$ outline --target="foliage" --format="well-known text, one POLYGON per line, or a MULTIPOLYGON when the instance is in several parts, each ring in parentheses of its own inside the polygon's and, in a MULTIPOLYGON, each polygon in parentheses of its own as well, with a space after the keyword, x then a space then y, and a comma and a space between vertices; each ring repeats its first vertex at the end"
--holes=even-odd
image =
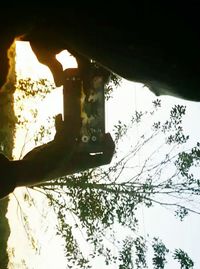
POLYGON ((108 101, 112 96, 114 88, 115 88, 119 87, 121 82, 121 78, 117 75, 113 73, 110 73, 109 79, 105 86, 105 100, 108 101))
POLYGON ((180 249, 176 249, 174 254, 174 258, 176 261, 177 259, 180 264, 181 268, 182 269, 188 269, 192 268, 194 264, 190 257, 189 258, 188 254, 184 252, 184 251, 180 249))
POLYGON ((110 99, 112 96, 114 88, 116 88, 120 86, 122 79, 118 75, 114 73, 109 71, 103 67, 93 60, 91 60, 90 71, 93 75, 96 74, 104 77, 104 84, 105 82, 104 93, 105 99, 106 101, 110 99))
POLYGON ((1 90, 0 93, 0 105, 1 109, 0 118, 0 152, 4 153, 7 157, 12 158, 12 153, 13 143, 14 145, 13 139, 15 131, 15 126, 16 118, 14 112, 14 110, 13 91, 7 86, 6 90, 1 90))
POLYGON ((24 134, 24 143, 21 149, 21 154, 14 157, 18 159, 22 158, 27 149, 31 147, 40 145, 51 139, 52 135, 55 129, 54 124, 54 117, 52 116, 46 118, 43 122, 47 123, 48 127, 47 129, 42 122, 38 120, 41 116, 41 107, 43 108, 43 102, 48 95, 56 89, 54 84, 46 79, 42 79, 34 80, 30 78, 22 78, 17 80, 15 87, 16 87, 15 96, 15 113, 16 117, 15 128, 15 137, 17 140, 18 130, 20 130, 20 135, 24 134), (37 108, 40 107, 40 110, 37 108))
POLYGON ((22 126, 25 127, 28 123, 30 126, 30 118, 27 117, 28 112, 24 115, 23 111, 29 111, 33 119, 37 118, 38 111, 37 106, 38 108, 38 102, 41 102, 51 91, 55 89, 55 85, 51 83, 46 79, 33 80, 30 78, 24 78, 26 79, 21 79, 17 80, 17 82, 15 86, 16 87, 15 102, 17 104, 16 111, 17 111, 16 116, 18 119, 17 124, 22 126), (28 109, 30 105, 30 100, 32 108, 28 109))
POLYGON ((166 255, 169 251, 163 243, 163 242, 158 239, 159 238, 154 238, 154 240, 152 246, 154 250, 154 256, 152 260, 153 261, 154 269, 163 269, 165 267, 166 261, 166 255))
MULTIPOLYGON (((183 250, 177 250, 170 252, 161 240, 156 238, 149 244, 146 239, 137 234, 140 223, 136 213, 142 204, 149 208, 156 204, 174 209, 174 215, 182 221, 189 212, 200 213, 199 211, 193 209, 193 205, 188 203, 193 196, 193 202, 198 199, 200 180, 196 178, 194 168, 199 167, 200 149, 199 143, 190 149, 183 149, 189 140, 189 136, 185 134, 182 123, 187 108, 176 104, 169 112, 169 118, 162 121, 159 116, 161 108, 161 101, 157 99, 153 103, 152 109, 148 111, 136 111, 129 123, 117 122, 113 131, 117 150, 111 165, 90 170, 61 178, 41 184, 34 188, 43 193, 49 202, 49 207, 53 209, 57 218, 57 235, 63 239, 64 250, 69 268, 91 268, 91 260, 102 256, 106 265, 115 264, 119 269, 130 268, 147 268, 147 260, 148 250, 153 249, 152 263, 155 269, 163 269, 167 261, 167 253, 180 263, 181 268, 188 269, 193 267, 193 262, 183 250), (148 130, 141 135, 134 143, 131 138, 144 121, 149 123, 148 130), (128 152, 119 154, 120 144, 126 138, 130 139, 128 152), (148 145, 153 142, 156 146, 154 150, 148 145), (85 242, 85 247, 81 247, 80 238, 85 242), (121 231, 125 231, 126 236, 119 235, 121 231), (83 248, 87 248, 87 256, 83 248), (141 158, 138 166, 138 156, 141 158)), ((44 138, 47 129, 41 126, 37 142, 44 138)))

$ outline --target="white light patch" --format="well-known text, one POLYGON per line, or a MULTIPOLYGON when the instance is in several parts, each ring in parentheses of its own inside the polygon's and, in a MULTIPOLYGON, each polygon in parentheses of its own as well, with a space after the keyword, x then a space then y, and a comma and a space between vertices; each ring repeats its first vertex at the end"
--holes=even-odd
POLYGON ((77 62, 75 57, 70 54, 67 50, 64 50, 62 51, 58 54, 56 55, 56 59, 62 64, 63 70, 70 68, 77 68, 78 66, 77 62))

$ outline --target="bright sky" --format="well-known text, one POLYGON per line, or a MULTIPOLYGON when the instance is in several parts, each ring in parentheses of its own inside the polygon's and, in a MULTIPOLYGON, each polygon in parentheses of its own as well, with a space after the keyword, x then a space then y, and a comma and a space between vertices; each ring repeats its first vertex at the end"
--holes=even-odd
MULTIPOLYGON (((21 204, 24 209, 32 213, 30 215, 33 232, 40 240, 39 247, 35 254, 29 246, 20 216, 20 210, 17 206, 16 200, 12 194, 7 216, 9 218, 11 229, 11 235, 9 241, 10 250, 14 249, 15 257, 13 260, 15 267, 10 266, 10 269, 22 268, 20 264, 21 259, 28 261, 29 268, 38 269, 52 269, 57 268, 62 269, 66 268, 60 242, 53 236, 53 232, 50 227, 53 227, 54 223, 53 213, 45 210, 45 202, 39 194, 37 194, 39 203, 34 208, 27 205, 21 201, 21 204), (47 219, 45 219, 41 222, 39 216, 48 214, 47 219)), ((200 268, 200 256, 198 252, 200 239, 199 226, 200 228, 200 218, 193 216, 186 218, 184 222, 177 221, 171 213, 159 208, 152 208, 147 210, 143 208, 140 213, 140 217, 142 221, 141 231, 147 234, 160 236, 169 248, 182 248, 189 253, 196 263, 194 269, 200 268)), ((146 109, 151 105, 151 101, 156 98, 150 91, 141 84, 123 80, 122 86, 115 91, 115 95, 106 105, 106 131, 112 132, 112 127, 118 120, 127 121, 127 116, 131 115, 135 110, 146 109)), ((17 67, 19 73, 25 77, 33 76, 36 79, 42 76, 52 80, 52 76, 48 68, 38 63, 36 58, 32 52, 27 42, 21 51, 19 48, 18 56, 21 62, 17 67)), ((186 104, 188 110, 185 123, 193 141, 197 140, 200 136, 200 131, 198 117, 200 110, 200 103, 186 101, 170 97, 161 97, 163 107, 162 116, 164 116, 169 107, 174 103, 181 104, 186 104)), ((52 111, 53 115, 62 112, 62 100, 61 89, 56 89, 52 96, 49 96, 45 102, 41 104, 41 114, 52 111)), ((23 188, 18 188, 14 193, 20 201, 23 188)), ((100 269, 105 268, 101 263, 95 263, 93 269, 100 269)), ((138 133, 134 134, 136 140, 142 130, 138 129, 138 133)), ((171 262, 165 269, 175 268, 171 262)), ((20 132, 21 140, 22 144, 24 138, 20 132)), ((20 150, 15 150, 16 158, 20 150)), ((63 56, 66 57, 66 51, 63 56)), ((111 267, 108 269, 116 269, 111 267)))
MULTIPOLYGON (((166 246, 172 250, 176 248, 181 248, 188 253, 195 263, 194 269, 200 269, 200 260, 199 249, 200 235, 199 231, 200 223, 200 217, 197 215, 191 215, 182 222, 175 218, 172 212, 170 212, 158 206, 155 207, 147 209, 143 207, 140 213, 141 223, 144 223, 140 227, 142 232, 151 236, 158 236, 162 239, 166 246)), ((143 85, 124 80, 121 87, 115 91, 115 98, 111 99, 107 106, 108 123, 109 121, 111 126, 115 120, 116 121, 120 119, 126 121, 127 119, 127 115, 131 115, 136 110, 140 111, 151 107, 151 102, 157 97, 145 87, 143 85)), ((183 100, 173 97, 164 96, 160 97, 162 105, 162 117, 166 116, 171 106, 175 104, 186 105, 186 114, 184 117, 184 125, 187 129, 187 131, 190 136, 190 140, 191 146, 195 144, 200 137, 200 129, 198 123, 198 116, 200 113, 200 103, 183 100)), ((166 265, 166 269, 179 268, 175 262, 172 260, 166 265)), ((143 131, 139 129, 135 138, 136 140, 143 131)), ((150 265, 148 269, 154 269, 150 265)))

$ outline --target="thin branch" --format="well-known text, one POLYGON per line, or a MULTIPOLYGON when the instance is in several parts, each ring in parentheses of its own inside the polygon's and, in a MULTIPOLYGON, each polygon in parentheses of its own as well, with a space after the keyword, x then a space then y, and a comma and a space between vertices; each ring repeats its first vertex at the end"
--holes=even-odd
POLYGON ((194 213, 200 215, 200 211, 196 211, 190 208, 183 206, 180 205, 176 203, 172 203, 162 202, 151 198, 145 197, 145 199, 160 205, 162 206, 166 206, 175 207, 184 208, 188 211, 192 213, 194 213))

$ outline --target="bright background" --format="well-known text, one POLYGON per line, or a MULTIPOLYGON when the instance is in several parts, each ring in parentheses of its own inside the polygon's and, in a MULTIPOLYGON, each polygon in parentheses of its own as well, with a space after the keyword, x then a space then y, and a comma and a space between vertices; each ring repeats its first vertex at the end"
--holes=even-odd
MULTIPOLYGON (((55 217, 53 213, 47 209, 47 203, 39 193, 32 194, 36 199, 35 207, 29 206, 22 199, 23 188, 17 188, 14 195, 10 195, 10 201, 7 215, 11 228, 11 234, 9 240, 9 251, 11 254, 10 268, 49 269, 57 268, 62 269, 66 268, 65 260, 62 250, 62 240, 55 236, 55 228, 53 228, 55 223, 55 217), (30 228, 35 237, 28 240, 26 232, 22 224, 24 220, 21 214, 21 209, 26 210, 31 224, 30 228), (34 238, 38 238, 40 242, 36 242, 34 238), (22 265, 22 260, 24 260, 24 268, 22 265), (16 199, 20 202, 20 208, 16 199)), ((199 249, 200 235, 199 231, 200 223, 200 218, 196 215, 191 215, 181 222, 174 217, 173 213, 156 206, 147 210, 142 206, 139 215, 141 222, 140 228, 146 239, 148 234, 151 236, 159 236, 169 249, 181 248, 189 254, 195 263, 194 269, 200 268, 200 260, 199 249)), ((106 131, 111 132, 114 125, 118 120, 125 121, 133 114, 135 110, 148 110, 153 100, 157 97, 141 84, 123 80, 120 88, 116 89, 112 98, 106 103, 106 131)), ((187 110, 184 124, 191 138, 191 143, 195 143, 200 137, 199 118, 200 104, 196 102, 191 102, 172 97, 163 96, 158 98, 162 100, 162 111, 161 116, 164 117, 174 103, 187 106, 187 110)), ((19 47, 23 44, 19 44, 18 55, 20 62, 18 60, 17 71, 20 76, 29 77, 36 79, 41 77, 53 80, 52 75, 47 67, 39 64, 28 43, 24 43, 22 48, 19 47)), ((62 112, 62 89, 58 88, 41 104, 40 111, 41 115, 54 115, 62 112)), ((17 142, 14 154, 18 157, 24 140, 23 134, 19 132, 17 138, 17 142)), ((106 268, 100 260, 93 264, 93 269, 99 269, 106 268)), ((171 260, 165 269, 178 268, 176 263, 171 260)), ((143 130, 137 128, 137 132, 133 134, 133 139, 138 139, 143 130)), ((34 145, 29 145, 30 149, 34 145)), ((107 267, 110 269, 115 267, 107 267)))

